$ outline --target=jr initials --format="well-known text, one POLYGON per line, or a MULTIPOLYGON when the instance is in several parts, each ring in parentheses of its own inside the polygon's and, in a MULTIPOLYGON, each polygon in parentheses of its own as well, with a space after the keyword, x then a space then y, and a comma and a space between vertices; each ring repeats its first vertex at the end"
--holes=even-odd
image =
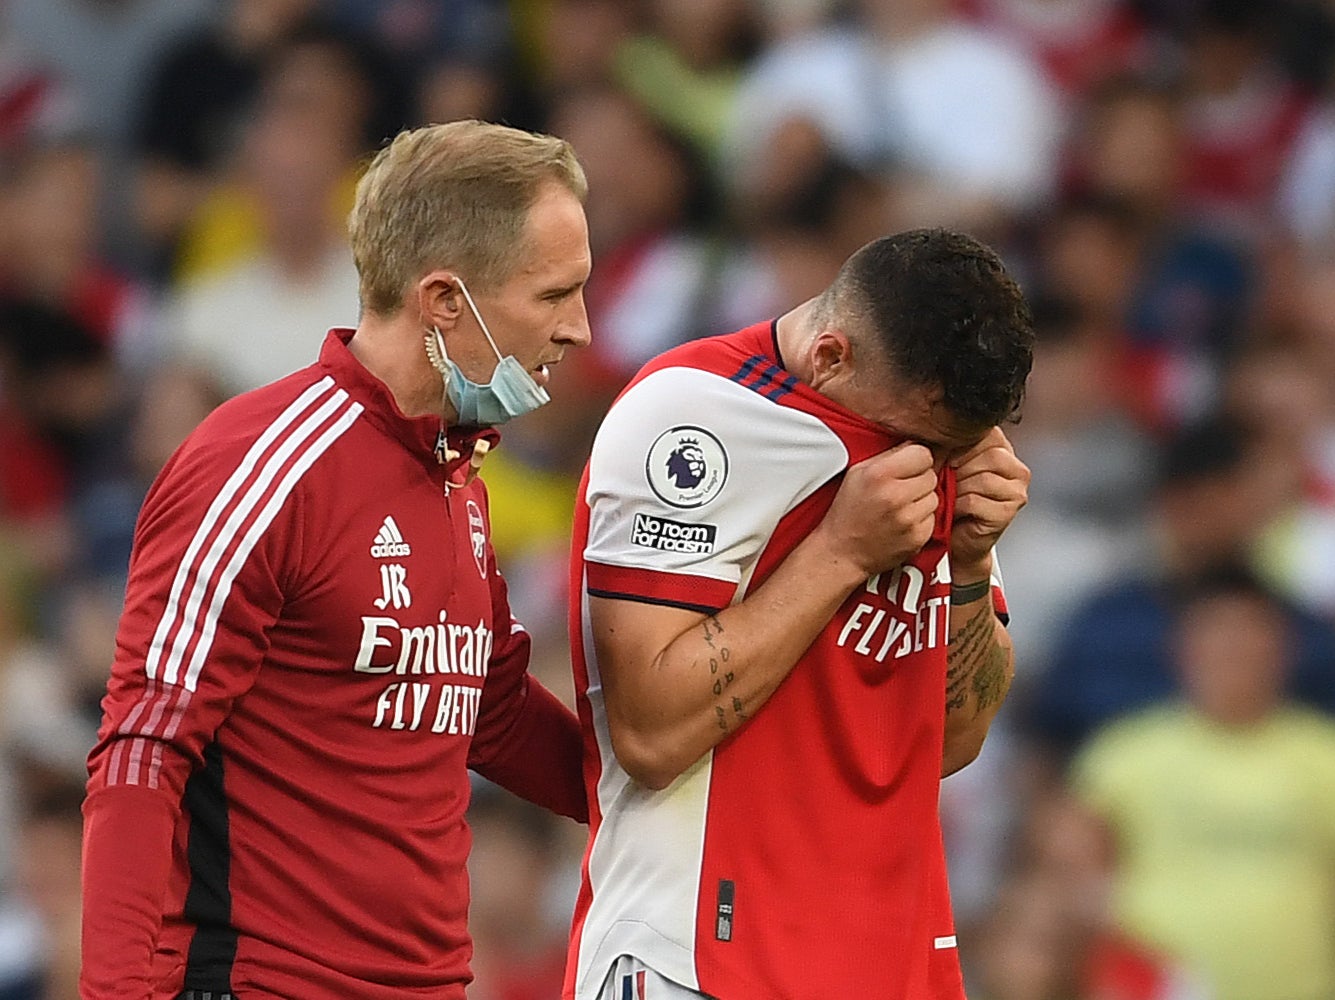
POLYGON ((399 564, 381 564, 380 569, 382 581, 382 596, 373 601, 377 608, 383 610, 392 605, 395 609, 411 607, 411 594, 406 585, 406 568, 399 564))

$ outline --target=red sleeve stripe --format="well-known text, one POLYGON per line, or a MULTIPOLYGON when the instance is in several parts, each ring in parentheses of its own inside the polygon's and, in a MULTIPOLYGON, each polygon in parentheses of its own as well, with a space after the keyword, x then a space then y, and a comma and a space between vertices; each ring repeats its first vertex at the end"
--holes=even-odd
POLYGON ((152 747, 149 771, 147 782, 150 788, 159 788, 159 776, 161 769, 165 744, 164 740, 169 740, 174 737, 192 697, 192 692, 182 687, 178 691, 163 740, 154 740, 152 747))
POLYGON ((665 604, 708 613, 729 606, 736 591, 736 584, 713 578, 610 565, 591 561, 586 561, 586 588, 591 595, 628 599, 649 603, 665 604))
POLYGON ((148 720, 136 731, 152 734, 167 704, 174 701, 166 732, 159 736, 133 735, 127 724, 122 724, 119 731, 131 737, 117 741, 112 749, 106 772, 105 785, 138 785, 143 783, 152 788, 158 788, 165 741, 173 736, 192 698, 193 693, 180 686, 164 686, 158 679, 149 679, 145 691, 132 714, 141 714, 145 708, 151 706, 148 720), (145 753, 149 757, 147 775, 144 769, 145 753))
POLYGON ((159 788, 157 779, 161 760, 161 741, 155 738, 150 751, 148 738, 134 734, 152 731, 166 704, 174 698, 182 711, 190 699, 191 693, 182 688, 167 688, 157 678, 148 678, 142 695, 117 731, 128 738, 117 740, 111 750, 105 778, 106 785, 138 785, 145 782, 151 788, 159 788), (146 752, 150 758, 148 774, 144 774, 143 763, 146 752), (141 726, 137 720, 147 711, 149 716, 141 726))
POLYGON ((156 786, 162 758, 161 742, 174 738, 216 636, 218 622, 235 579, 249 555, 307 469, 356 421, 363 409, 341 389, 329 394, 334 381, 327 377, 308 389, 262 433, 214 500, 182 557, 145 663, 146 685, 142 696, 119 728, 120 734, 136 738, 119 742, 112 753, 107 782, 156 786), (291 425, 326 393, 328 397, 295 428, 291 425), (182 595, 190 583, 189 593, 182 607, 182 595), (205 558, 195 564, 202 550, 205 558))

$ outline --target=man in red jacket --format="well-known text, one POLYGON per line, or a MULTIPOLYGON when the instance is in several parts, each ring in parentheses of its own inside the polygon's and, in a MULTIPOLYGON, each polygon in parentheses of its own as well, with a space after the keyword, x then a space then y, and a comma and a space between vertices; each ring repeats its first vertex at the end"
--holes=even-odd
POLYGON ((357 329, 330 331, 315 365, 222 405, 164 467, 141 512, 99 742, 91 756, 84 850, 83 997, 87 1000, 464 998, 472 946, 466 929, 469 768, 536 803, 581 820, 586 816, 576 718, 526 673, 530 637, 512 617, 491 544, 486 492, 475 473, 502 422, 545 403, 548 367, 590 336, 581 292, 590 270, 582 169, 562 140, 475 122, 459 122, 402 133, 375 158, 360 184, 349 224, 364 308, 357 329))

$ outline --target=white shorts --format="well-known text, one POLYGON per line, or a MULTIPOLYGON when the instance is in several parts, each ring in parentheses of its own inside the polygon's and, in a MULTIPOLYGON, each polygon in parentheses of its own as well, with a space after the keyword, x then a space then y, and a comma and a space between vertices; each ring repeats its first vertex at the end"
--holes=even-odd
POLYGON ((710 1000, 708 995, 695 991, 662 976, 632 956, 621 956, 616 960, 604 981, 598 1000, 710 1000))

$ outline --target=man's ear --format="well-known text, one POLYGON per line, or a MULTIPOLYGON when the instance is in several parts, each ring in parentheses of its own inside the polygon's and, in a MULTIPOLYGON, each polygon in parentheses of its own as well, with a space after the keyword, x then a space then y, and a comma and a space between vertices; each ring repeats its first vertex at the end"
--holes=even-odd
POLYGON ((813 338, 809 347, 809 361, 812 373, 811 384, 812 388, 819 389, 821 385, 835 378, 845 378, 852 374, 853 356, 852 344, 842 329, 832 328, 819 331, 813 338))
POLYGON ((415 287, 418 308, 424 326, 429 329, 433 326, 439 327, 443 332, 449 330, 457 321, 464 306, 458 279, 452 271, 442 269, 429 272, 418 281, 415 287))

